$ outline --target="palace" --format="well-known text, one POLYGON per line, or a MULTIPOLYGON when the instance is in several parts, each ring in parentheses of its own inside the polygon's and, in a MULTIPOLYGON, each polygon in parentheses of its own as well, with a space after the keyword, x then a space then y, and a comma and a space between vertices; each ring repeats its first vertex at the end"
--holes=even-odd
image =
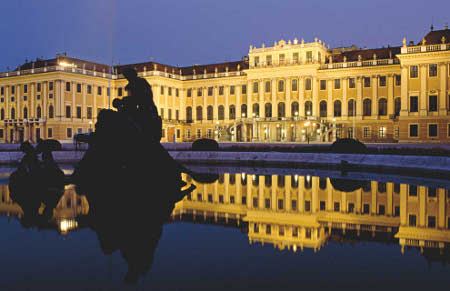
POLYGON ((152 85, 155 102, 163 119, 163 142, 190 141, 205 137, 222 141, 247 142, 283 142, 332 141, 338 138, 349 137, 368 142, 450 142, 450 83, 450 31, 447 26, 444 30, 431 31, 418 43, 404 41, 402 46, 371 49, 361 49, 354 46, 330 49, 324 42, 315 38, 311 43, 298 39, 274 42, 273 46, 250 47, 248 55, 239 61, 186 67, 176 67, 153 62, 112 66, 72 58, 63 53, 52 59, 28 61, 12 70, 0 74, 0 142, 36 141, 37 137, 71 141, 76 133, 92 131, 99 110, 110 107, 112 100, 126 95, 124 88, 128 81, 120 74, 124 67, 132 67, 152 85))

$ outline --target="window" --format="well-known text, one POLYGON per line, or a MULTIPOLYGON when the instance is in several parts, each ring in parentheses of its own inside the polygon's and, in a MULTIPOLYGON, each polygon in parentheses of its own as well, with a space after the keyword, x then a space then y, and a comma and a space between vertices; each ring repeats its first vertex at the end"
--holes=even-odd
POLYGON ((363 214, 369 214, 370 210, 370 205, 368 204, 363 204, 363 214))
POLYGON ((324 201, 320 201, 319 207, 321 208, 318 208, 322 211, 326 210, 326 202, 324 201))
POLYGON ((364 77, 364 87, 371 87, 370 82, 371 82, 371 78, 369 77, 364 77))
POLYGON ((49 84, 49 91, 53 91, 54 83, 52 82, 47 83, 49 84))
POLYGON ((297 211, 297 200, 292 200, 291 203, 291 208, 293 211, 297 211))
POLYGON ((235 86, 230 86, 230 95, 235 95, 235 86))
POLYGON ((291 84, 291 90, 294 91, 298 91, 298 80, 296 79, 292 79, 291 84))
POLYGON ((36 116, 37 118, 41 118, 42 117, 41 114, 42 116, 41 111, 41 107, 39 106, 37 106, 36 112, 36 116))
POLYGON ((258 198, 254 197, 253 200, 253 207, 256 208, 258 207, 258 198))
POLYGON ((179 97, 179 90, 180 89, 176 88, 175 93, 176 97, 179 97))
POLYGON ((418 66, 410 66, 410 78, 418 78, 418 66))
POLYGON ((334 202, 334 210, 335 212, 339 212, 340 210, 340 203, 338 202, 334 202))
POLYGON ((294 63, 298 63, 299 61, 299 53, 293 53, 293 61, 294 63))
POLYGON ((185 132, 185 136, 187 140, 188 138, 188 141, 191 137, 191 134, 190 129, 187 129, 185 132))
POLYGON ((284 92, 284 80, 279 80, 278 83, 278 92, 284 92))
POLYGON ((186 109, 186 121, 188 122, 192 122, 192 109, 189 105, 186 109))
POLYGON ((253 82, 253 93, 258 93, 258 82, 253 82))
POLYGON ((438 135, 438 128, 437 124, 429 124, 428 127, 428 133, 429 137, 437 137, 438 135))
POLYGON ((208 194, 208 202, 212 203, 213 201, 213 199, 212 194, 208 194))
POLYGON ((311 212, 311 201, 306 200, 305 203, 305 211, 309 212, 310 210, 311 212))
POLYGON ((349 213, 353 213, 354 211, 354 203, 349 203, 348 206, 348 211, 349 213))
POLYGON ((410 124, 409 127, 409 136, 412 137, 418 137, 418 125, 416 124, 410 124))
POLYGON ((65 116, 66 118, 70 118, 71 116, 71 106, 67 105, 65 108, 65 116))
POLYGON ((242 94, 247 94, 247 86, 246 85, 242 85, 241 90, 242 94))
POLYGON ((350 99, 348 102, 348 116, 355 116, 356 114, 356 101, 354 99, 350 99))
POLYGON ((118 88, 118 95, 119 97, 123 96, 123 88, 118 88))
POLYGON ((385 215, 385 205, 379 205, 378 214, 381 215, 385 215))
POLYGON ((335 79, 334 82, 334 89, 339 89, 341 88, 341 84, 340 79, 335 79))
POLYGON ((241 107, 241 113, 242 117, 246 117, 247 115, 247 106, 246 104, 242 104, 241 107))
POLYGON ((435 228, 436 226, 436 217, 434 216, 428 216, 428 227, 431 228, 435 228))
POLYGON ((196 109, 196 120, 202 120, 202 108, 201 106, 197 106, 196 109))
POLYGON ((39 100, 41 99, 41 95, 39 94, 37 94, 36 99, 39 100))
POLYGON ((164 88, 162 85, 160 88, 160 94, 163 95, 164 95, 164 88))
POLYGON ((48 138, 52 138, 53 136, 53 132, 52 128, 48 128, 47 130, 47 134, 48 138))
POLYGON ((305 81, 305 90, 311 90, 312 86, 312 82, 310 78, 306 78, 305 81))
POLYGON ((77 93, 81 93, 81 84, 77 83, 77 93))
POLYGON ((72 128, 67 128, 66 134, 67 138, 72 138, 72 128))
POLYGON ((409 217, 409 226, 416 226, 416 215, 410 214, 409 217))
POLYGON ((400 188, 401 188, 400 184, 394 183, 393 188, 393 190, 395 194, 399 194, 400 192, 400 188))
POLYGON ((92 94, 92 85, 88 85, 87 88, 87 94, 92 94))
POLYGON ((371 100, 369 99, 364 99, 363 104, 363 116, 370 116, 371 114, 371 100))
POLYGON ((4 120, 5 118, 5 110, 2 108, 0 111, 0 120, 4 120))
POLYGON ((341 115, 341 101, 339 100, 335 100, 334 103, 334 117, 340 117, 341 115))
POLYGON ((386 85, 386 76, 380 76, 379 79, 379 86, 381 87, 385 87, 386 85))
POLYGON ((295 101, 291 104, 291 115, 294 116, 298 116, 299 112, 299 103, 295 101))
POLYGON ((271 234, 271 225, 267 225, 266 228, 266 234, 271 234))
POLYGON ((266 57, 266 63, 268 66, 272 65, 272 57, 273 56, 269 55, 267 56, 266 57))
POLYGON ((279 210, 283 210, 284 208, 284 200, 282 199, 278 199, 278 208, 279 210))
POLYGON ((0 90, 0 95, 4 95, 4 87, 1 87, 0 90))
POLYGON ((252 113, 253 117, 259 117, 259 105, 258 103, 254 103, 252 107, 253 112, 252 113))
POLYGON ((270 204, 271 205, 270 201, 271 203, 270 199, 266 198, 265 201, 265 207, 266 209, 270 209, 271 208, 270 204))
POLYGON ((418 112, 418 96, 410 96, 410 112, 418 112))
POLYGON ((270 81, 266 81, 265 84, 265 92, 268 93, 271 91, 271 83, 270 81))
POLYGON ((254 65, 256 68, 259 64, 259 60, 260 62, 259 56, 256 56, 254 59, 254 65))
POLYGON ((81 106, 77 106, 76 109, 76 118, 81 118, 81 113, 82 107, 81 106))
POLYGON ((192 95, 192 89, 188 89, 187 92, 187 97, 191 97, 192 95))
POLYGON ((349 81, 349 88, 354 88, 356 87, 356 83, 355 78, 350 78, 348 79, 349 81))
POLYGON ((219 86, 219 95, 224 95, 224 86, 219 86))
POLYGON ((87 114, 86 115, 88 119, 92 119, 92 107, 87 107, 87 114))
POLYGON ((268 118, 272 117, 272 107, 271 103, 266 103, 265 106, 265 117, 268 118))
POLYGON ((172 96, 172 88, 170 87, 168 87, 168 95, 171 96, 172 96))
POLYGON ((15 94, 15 86, 13 85, 11 85, 11 94, 15 94))
POLYGON ((278 102, 278 118, 284 118, 285 116, 285 104, 284 102, 280 102, 279 104, 278 102))
POLYGON ((48 114, 49 118, 54 118, 54 109, 53 105, 50 105, 49 108, 48 114))
POLYGON ((222 105, 221 104, 218 108, 218 119, 220 120, 224 120, 224 106, 222 105))
POLYGON ((23 93, 28 93, 28 85, 24 84, 23 87, 23 93))
POLYGON ((306 61, 307 63, 311 63, 312 61, 312 51, 307 51, 306 54, 306 61))
POLYGON ((437 112, 437 101, 438 103, 437 95, 429 95, 429 111, 432 112, 437 112))
POLYGON ((327 102, 323 100, 319 103, 320 115, 320 117, 327 117, 327 102))
POLYGON ((171 120, 172 118, 172 110, 170 107, 168 110, 168 119, 171 120))
POLYGON ((219 197, 219 203, 223 204, 224 202, 224 198, 223 194, 220 194, 219 197))
POLYGON ((326 90, 326 80, 320 80, 320 90, 326 90))
POLYGON ((23 110, 23 117, 24 119, 28 118, 28 111, 27 107, 24 107, 23 110))
POLYGON ((368 127, 364 127, 363 130, 363 137, 365 138, 369 138, 371 137, 370 128, 368 127))
POLYGON ((401 75, 395 75, 395 86, 401 86, 401 75))
POLYGON ((379 116, 386 116, 387 114, 387 99, 385 98, 380 98, 378 102, 378 112, 379 116))
POLYGON ((26 101, 27 101, 27 96, 23 96, 23 100, 26 101))
POLYGON ((398 97, 394 99, 394 112, 395 116, 399 116, 401 108, 401 99, 402 98, 398 97))
POLYGON ((213 106, 209 105, 207 108, 207 120, 213 120, 213 106))
POLYGON ((229 108, 229 119, 234 120, 232 119, 236 119, 236 112, 235 107, 234 105, 230 105, 229 108))
POLYGON ((409 196, 417 196, 417 186, 415 185, 409 185, 409 196))
POLYGON ((200 139, 202 136, 202 130, 201 129, 197 129, 196 136, 197 139, 200 139))
POLYGON ((305 104, 305 112, 306 116, 310 116, 312 113, 313 105, 311 101, 306 101, 305 104))
POLYGON ((280 54, 279 57, 279 62, 280 64, 284 64, 285 62, 285 54, 280 54))
POLYGON ((98 86, 100 87, 97 87, 97 95, 102 95, 102 87, 98 86))
POLYGON ((428 197, 431 198, 436 198, 437 194, 437 189, 435 188, 429 187, 428 190, 428 197))
POLYGON ((429 77, 437 77, 437 64, 430 64, 429 67, 429 77))
POLYGON ((71 87, 71 86, 70 82, 66 82, 66 91, 70 91, 71 87))

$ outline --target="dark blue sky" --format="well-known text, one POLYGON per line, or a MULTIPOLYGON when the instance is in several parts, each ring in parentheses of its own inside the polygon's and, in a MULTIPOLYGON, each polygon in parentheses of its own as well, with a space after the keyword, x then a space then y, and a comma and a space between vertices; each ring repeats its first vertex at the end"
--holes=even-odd
POLYGON ((225 1, 207 0, 80 0, 73 1, 53 0, 6 0, 0 2, 0 71, 5 71, 7 66, 14 67, 28 59, 39 57, 51 58, 64 50, 70 56, 105 63, 125 63, 149 61, 152 56, 156 61, 173 65, 188 65, 220 62, 228 60, 238 60, 247 53, 250 44, 260 47, 263 42, 270 44, 281 39, 303 38, 310 42, 316 36, 332 47, 355 44, 360 47, 366 46, 370 48, 391 45, 400 45, 403 37, 417 42, 428 32, 432 20, 436 29, 443 29, 445 23, 449 22, 450 0, 408 1, 381 0, 375 1, 324 0, 320 1, 280 0, 229 0, 225 1))

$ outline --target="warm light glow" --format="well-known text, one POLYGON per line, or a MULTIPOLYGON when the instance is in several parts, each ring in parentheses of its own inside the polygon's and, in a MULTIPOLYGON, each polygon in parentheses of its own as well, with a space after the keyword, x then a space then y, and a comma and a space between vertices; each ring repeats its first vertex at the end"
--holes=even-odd
POLYGON ((75 64, 71 64, 64 62, 60 62, 59 65, 65 67, 76 67, 76 65, 75 64))
POLYGON ((242 117, 245 117, 247 115, 244 113, 242 113, 242 117))
POLYGON ((310 125, 310 122, 309 121, 304 124, 305 127, 310 125))
POLYGON ((302 129, 302 133, 305 133, 305 131, 306 130, 302 129))
POLYGON ((310 115, 310 111, 307 111, 307 115, 310 115))
POLYGON ((337 121, 336 120, 336 118, 333 118, 333 122, 337 121))
POLYGON ((76 228, 78 227, 77 221, 73 220, 64 219, 60 221, 59 226, 60 231, 64 233, 76 228))
POLYGON ((307 182, 310 182, 311 177, 308 175, 306 177, 307 182))
POLYGON ((295 115, 296 116, 298 116, 298 112, 296 110, 295 115))
POLYGON ((293 251, 296 252, 297 250, 297 246, 295 245, 293 245, 293 251))
POLYGON ((298 175, 294 175, 294 180, 297 181, 298 181, 298 175))
POLYGON ((253 175, 252 178, 254 180, 256 180, 256 175, 253 175))
POLYGON ((321 132, 320 129, 317 129, 317 133, 320 133, 321 132))

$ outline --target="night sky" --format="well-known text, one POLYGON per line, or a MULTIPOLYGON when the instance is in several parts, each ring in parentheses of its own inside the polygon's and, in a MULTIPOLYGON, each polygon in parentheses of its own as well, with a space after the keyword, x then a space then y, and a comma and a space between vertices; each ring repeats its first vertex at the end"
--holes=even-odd
POLYGON ((66 52, 70 56, 96 62, 122 64, 147 61, 152 57, 155 61, 172 65, 187 65, 213 63, 237 60, 248 53, 249 44, 260 47, 263 42, 268 46, 281 39, 304 38, 307 43, 317 37, 332 47, 354 45, 370 48, 401 45, 403 36, 417 43, 429 30, 432 21, 436 30, 441 29, 449 22, 450 0, 406 1, 381 0, 373 1, 324 0, 320 1, 280 0, 229 0, 225 1, 205 0, 80 0, 73 1, 53 0, 6 0, 0 2, 0 72, 6 71, 6 67, 16 68, 18 64, 37 57, 52 58, 58 53, 66 52))

